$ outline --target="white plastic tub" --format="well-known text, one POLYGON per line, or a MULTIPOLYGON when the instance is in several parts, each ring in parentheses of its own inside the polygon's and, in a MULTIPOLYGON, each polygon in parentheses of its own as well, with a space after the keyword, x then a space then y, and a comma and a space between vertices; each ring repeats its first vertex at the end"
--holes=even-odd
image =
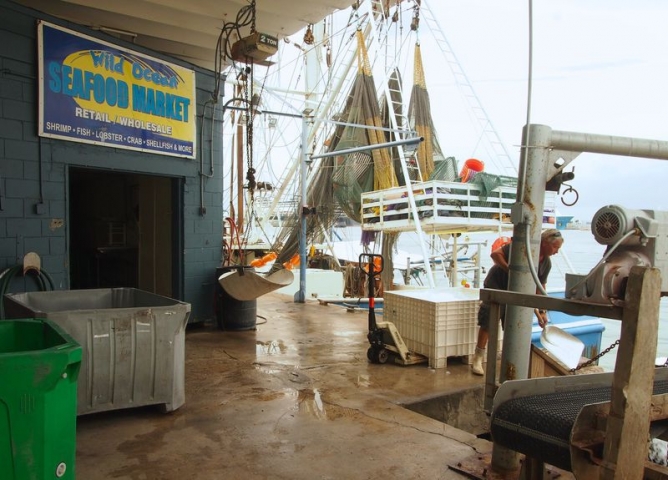
POLYGON ((479 307, 479 290, 460 287, 423 290, 390 291, 384 293, 383 319, 394 323, 409 350, 428 357, 430 368, 446 368, 448 357, 464 357, 465 363, 469 363, 475 350, 477 330, 477 314, 479 307))
POLYGON ((185 365, 185 329, 190 311, 190 304, 133 288, 101 289, 37 292, 6 295, 4 299, 6 318, 48 318, 65 330, 82 346, 83 354, 77 392, 77 411, 79 415, 117 409, 160 404, 166 412, 175 410, 185 403, 184 373, 185 365))

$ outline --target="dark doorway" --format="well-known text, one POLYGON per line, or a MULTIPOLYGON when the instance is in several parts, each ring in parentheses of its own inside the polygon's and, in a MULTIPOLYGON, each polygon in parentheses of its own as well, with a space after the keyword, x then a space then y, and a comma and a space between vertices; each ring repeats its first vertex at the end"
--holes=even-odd
POLYGON ((181 217, 178 213, 179 183, 178 179, 129 173, 89 169, 71 168, 69 176, 70 289, 125 287, 137 288, 169 297, 179 298, 179 267, 180 263, 178 243, 181 217))

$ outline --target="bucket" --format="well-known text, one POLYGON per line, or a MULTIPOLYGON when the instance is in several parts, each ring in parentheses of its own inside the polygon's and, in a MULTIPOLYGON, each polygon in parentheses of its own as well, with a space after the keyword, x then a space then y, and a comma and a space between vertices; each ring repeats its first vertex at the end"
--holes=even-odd
POLYGON ((459 175, 462 183, 471 181, 477 173, 484 171, 484 162, 477 159, 472 158, 465 161, 462 169, 459 175))
MULTIPOLYGON (((223 274, 236 270, 239 267, 218 267, 216 270, 216 290, 215 301, 217 325, 219 329, 234 331, 253 330, 256 328, 257 309, 257 300, 240 301, 229 295, 219 284, 218 279, 223 274)), ((254 270, 254 268, 246 265, 243 270, 254 270)))

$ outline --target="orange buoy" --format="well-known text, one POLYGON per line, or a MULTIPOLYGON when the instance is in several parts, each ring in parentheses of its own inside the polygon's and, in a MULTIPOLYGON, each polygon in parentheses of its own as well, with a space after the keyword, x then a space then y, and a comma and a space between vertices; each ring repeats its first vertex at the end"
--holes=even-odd
POLYGON ((265 265, 271 261, 275 260, 277 258, 277 254, 275 252, 271 252, 258 259, 254 259, 250 264, 250 266, 255 267, 260 267, 265 265))
POLYGON ((300 254, 296 253, 290 260, 284 263, 283 262, 283 266, 287 269, 290 270, 300 265, 300 254))

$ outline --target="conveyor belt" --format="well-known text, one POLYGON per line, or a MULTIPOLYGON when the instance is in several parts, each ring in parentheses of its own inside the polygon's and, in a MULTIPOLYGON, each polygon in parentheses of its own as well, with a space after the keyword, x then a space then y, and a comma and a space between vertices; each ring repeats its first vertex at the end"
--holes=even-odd
MULTIPOLYGON (((501 404, 493 411, 491 421, 491 434, 494 442, 505 447, 532 457, 559 468, 571 471, 570 446, 570 434, 578 414, 585 405, 610 401, 611 387, 589 388, 582 390, 526 396, 509 400, 501 404)), ((668 379, 654 382, 654 395, 668 393, 668 379)))

